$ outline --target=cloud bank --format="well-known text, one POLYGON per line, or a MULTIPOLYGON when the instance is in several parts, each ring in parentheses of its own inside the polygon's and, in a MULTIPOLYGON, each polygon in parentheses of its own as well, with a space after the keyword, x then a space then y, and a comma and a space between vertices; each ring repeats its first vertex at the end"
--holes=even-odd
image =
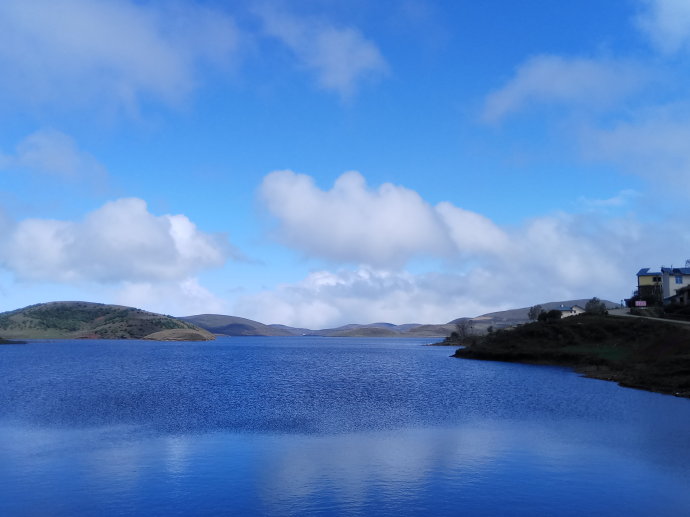
MULTIPOLYGON (((597 296, 616 300, 629 295, 634 286, 634 273, 643 264, 660 264, 672 257, 683 257, 690 233, 680 221, 666 224, 662 232, 658 227, 627 215, 610 217, 611 202, 588 204, 585 214, 551 214, 502 227, 485 216, 444 201, 433 206, 409 188, 387 184, 371 189, 358 172, 344 173, 329 190, 320 190, 309 176, 280 170, 265 177, 259 193, 266 209, 277 221, 276 237, 308 258, 353 266, 332 271, 316 270, 303 280, 240 299, 235 309, 245 316, 310 328, 332 326, 349 322, 444 322, 459 317, 552 300, 597 296), (403 268, 413 265, 427 272, 413 273, 403 268)), ((635 203, 638 198, 625 191, 615 198, 615 209, 635 203)))
POLYGON ((186 278, 208 268, 221 267, 230 255, 228 245, 219 237, 203 233, 184 215, 171 215, 155 216, 148 211, 145 201, 135 198, 127 198, 110 202, 90 213, 82 221, 76 222, 42 219, 27 219, 17 223, 3 236, 0 254, 0 264, 20 279, 29 281, 86 282, 116 283, 124 281, 177 280, 186 278))
POLYGON ((16 286, 40 284, 65 284, 78 287, 85 293, 91 292, 95 301, 108 301, 176 315, 184 315, 211 311, 222 312, 227 310, 227 304, 200 284, 196 276, 206 270, 222 267, 235 253, 225 237, 202 232, 184 214, 156 216, 150 213, 145 202, 136 198, 124 198, 107 203, 77 222, 46 219, 26 219, 16 223, 4 217, 0 222, 0 269, 10 272, 20 283, 16 286))
POLYGON ((18 100, 34 105, 90 105, 105 102, 135 112, 142 97, 151 97, 164 102, 179 102, 196 87, 198 71, 206 65, 224 65, 237 48, 238 31, 233 20, 222 11, 194 3, 144 3, 131 0, 104 0, 97 2, 86 0, 7 0, 0 3, 0 66, 3 70, 3 80, 0 86, 4 99, 10 102, 18 100))

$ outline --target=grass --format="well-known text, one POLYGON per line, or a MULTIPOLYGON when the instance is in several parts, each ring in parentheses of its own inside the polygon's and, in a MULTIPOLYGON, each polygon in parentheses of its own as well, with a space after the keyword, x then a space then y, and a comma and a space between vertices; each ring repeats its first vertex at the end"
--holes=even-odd
POLYGON ((617 381, 624 385, 690 397, 690 328, 676 324, 639 318, 582 315, 551 322, 538 322, 526 324, 513 329, 502 330, 474 340, 455 353, 455 357, 571 366, 590 376, 617 381))
POLYGON ((106 339, 139 339, 158 331, 177 329, 200 331, 197 327, 187 322, 129 307, 81 302, 55 302, 31 306, 18 310, 0 314, 0 334, 6 338, 17 339, 101 338, 106 339))

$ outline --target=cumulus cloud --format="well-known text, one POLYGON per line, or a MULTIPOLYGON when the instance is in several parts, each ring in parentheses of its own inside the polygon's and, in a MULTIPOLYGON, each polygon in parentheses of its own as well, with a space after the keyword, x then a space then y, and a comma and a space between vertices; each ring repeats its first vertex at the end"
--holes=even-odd
POLYGON ((442 202, 436 206, 436 210, 444 224, 450 238, 454 244, 458 252, 465 254, 493 254, 507 251, 509 237, 505 232, 488 218, 480 214, 457 207, 447 202, 442 202))
POLYGON ((363 80, 379 77, 387 72, 388 66, 376 45, 361 34, 357 29, 350 27, 339 27, 321 19, 296 16, 269 4, 265 4, 255 12, 261 17, 265 33, 286 45, 304 67, 311 70, 316 74, 318 84, 322 89, 334 91, 344 97, 351 97, 363 80))
POLYGON ((377 189, 369 189, 362 175, 357 172, 348 172, 339 177, 330 191, 324 191, 318 188, 310 176, 287 171, 276 171, 266 176, 260 188, 260 196, 267 209, 278 221, 277 236, 283 243, 301 250, 310 255, 317 255, 330 260, 367 263, 373 265, 403 264, 413 256, 427 254, 442 254, 450 249, 451 242, 443 227, 439 214, 414 191, 390 184, 383 184, 377 189))
POLYGON ((649 38, 653 45, 661 52, 667 54, 690 50, 690 3, 684 0, 643 0, 644 7, 637 19, 638 26, 649 38))
POLYGON ((206 313, 224 314, 228 312, 228 304, 198 283, 198 279, 189 277, 178 281, 152 282, 126 282, 119 288, 115 294, 116 303, 127 306, 138 307, 145 307, 150 311, 177 316, 185 316, 206 313))
POLYGON ((531 305, 544 302, 596 296, 617 301, 630 295, 635 285, 635 272, 643 265, 663 264, 670 257, 683 257, 690 234, 679 222, 660 231, 657 227, 626 219, 599 221, 598 217, 557 215, 535 219, 526 223, 510 234, 505 250, 481 261, 469 261, 463 264, 462 272, 451 269, 418 273, 365 266, 334 271, 315 271, 300 281, 239 298, 234 308, 236 314, 263 321, 309 328, 327 328, 353 322, 368 323, 380 321, 395 323, 429 322, 444 323, 463 316, 476 316, 493 311, 531 305))
POLYGON ((298 283, 281 285, 275 291, 266 291, 241 298, 235 305, 236 312, 250 318, 314 329, 332 327, 347 323, 357 322, 368 323, 383 321, 399 323, 412 322, 432 322, 443 323, 457 317, 459 311, 480 312, 486 307, 469 297, 467 278, 457 275, 447 275, 432 273, 420 275, 361 267, 355 270, 315 271, 298 283))
MULTIPOLYGON (((593 262, 598 255, 598 244, 591 245, 572 217, 564 214, 538 218, 510 229, 503 228, 481 214, 458 207, 449 202, 442 202, 433 207, 417 193, 402 186, 384 184, 375 189, 369 187, 360 173, 347 172, 336 180, 332 189, 324 191, 317 187, 310 176, 287 171, 276 171, 266 176, 260 189, 262 201, 269 212, 277 221, 276 238, 308 256, 339 262, 363 264, 384 269, 399 268, 417 257, 429 257, 452 261, 471 259, 486 262, 508 256, 519 261, 536 263, 541 261, 535 250, 542 250, 547 259, 540 267, 559 268, 549 261, 560 252, 566 256, 557 263, 566 265, 572 255, 587 271, 595 264, 600 271, 603 266, 593 262), (587 261, 582 261, 582 256, 589 256, 587 261)), ((559 276, 573 276, 579 269, 567 264, 559 276)), ((601 226, 578 216, 583 228, 592 228, 601 226)))
POLYGON ((541 55, 529 59, 518 68, 514 76, 504 86, 488 95, 485 101, 482 117, 484 121, 491 123, 497 122, 529 105, 544 103, 562 103, 583 108, 596 108, 607 107, 618 102, 641 87, 646 82, 647 74, 640 65, 629 62, 612 60, 579 58, 568 58, 552 55, 541 55))
POLYGON ((232 255, 228 243, 218 236, 202 233, 185 215, 171 215, 155 216, 149 212, 143 199, 127 198, 107 203, 78 222, 43 219, 27 219, 14 224, 0 239, 0 265, 22 280, 74 283, 83 282, 117 283, 122 282, 181 281, 204 269, 219 267, 232 255))
POLYGON ((63 180, 73 180, 104 181, 107 175, 105 167, 89 153, 81 150, 70 136, 55 130, 48 129, 37 131, 28 136, 18 144, 14 154, 5 154, 0 157, 0 169, 18 169, 50 175, 63 180))
POLYGON ((226 61, 237 46, 238 32, 232 19, 219 10, 192 3, 143 3, 130 0, 105 0, 97 2, 86 0, 7 0, 0 3, 0 66, 3 70, 2 90, 11 95, 8 99, 25 101, 31 104, 63 103, 109 103, 135 111, 140 97, 147 96, 169 102, 177 102, 195 88, 198 69, 208 63, 218 64, 226 61))
POLYGON ((302 281, 242 298, 236 308, 242 315, 261 319, 311 328, 333 326, 349 322, 390 321, 394 323, 442 321, 551 300, 597 296, 617 300, 630 295, 640 264, 660 264, 672 257, 683 257, 690 234, 680 219, 661 227, 641 222, 629 215, 601 217, 614 204, 635 202, 635 196, 627 191, 603 203, 590 203, 585 214, 553 214, 502 227, 486 217, 445 202, 431 207, 415 191, 390 185, 370 190, 359 173, 343 174, 330 191, 319 190, 309 177, 284 170, 267 176, 261 191, 270 212, 277 218, 280 238, 309 257, 360 264, 354 269, 314 272, 302 281), (415 274, 401 270, 401 262, 418 256, 441 259, 437 271, 415 274))

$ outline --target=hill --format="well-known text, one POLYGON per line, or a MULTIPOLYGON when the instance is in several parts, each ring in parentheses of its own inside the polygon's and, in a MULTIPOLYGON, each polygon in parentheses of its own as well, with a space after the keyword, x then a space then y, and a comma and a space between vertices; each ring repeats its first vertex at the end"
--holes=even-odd
POLYGON ((310 336, 333 337, 446 337, 456 327, 450 324, 436 325, 406 324, 398 325, 382 322, 367 324, 350 324, 339 327, 315 330, 276 324, 267 325, 253 320, 234 316, 213 314, 203 314, 183 317, 178 318, 216 334, 234 336, 310 336))
MULTIPOLYGON (((9 339, 76 339, 80 338, 99 339, 157 339, 150 336, 161 331, 182 330, 186 331, 187 340, 211 340, 215 337, 207 331, 191 324, 171 317, 153 313, 130 307, 76 301, 74 302, 53 302, 34 305, 8 312, 0 313, 0 336, 9 339)), ((159 339, 170 339, 160 334, 159 339)))
MULTIPOLYGON (((471 321, 474 333, 481 334, 485 334, 490 326, 495 330, 523 324, 529 322, 528 313, 531 307, 521 307, 523 308, 511 309, 489 313, 473 318, 459 318, 448 323, 455 324, 468 319, 471 321)), ((584 308, 589 299, 576 299, 551 302, 546 302, 539 304, 546 311, 552 310, 562 306, 571 307, 577 305, 584 308)), ((608 309, 620 307, 620 305, 607 300, 602 300, 608 309)))
POLYGON ((234 336, 292 336, 301 335, 306 332, 306 329, 297 329, 285 326, 277 325, 268 325, 248 319, 233 316, 213 314, 202 314, 192 316, 180 317, 179 319, 197 326, 215 334, 234 336))
POLYGON ((470 338, 467 347, 456 350, 455 357, 502 361, 569 366, 590 377, 615 381, 622 385, 683 396, 690 397, 690 327, 682 324, 649 319, 611 316, 597 316, 584 314, 550 322, 534 322, 511 329, 497 331, 481 337, 470 338))

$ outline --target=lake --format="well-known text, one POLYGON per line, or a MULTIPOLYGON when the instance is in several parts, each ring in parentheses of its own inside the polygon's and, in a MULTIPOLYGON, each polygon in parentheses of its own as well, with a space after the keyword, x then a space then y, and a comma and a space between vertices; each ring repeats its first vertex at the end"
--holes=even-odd
POLYGON ((583 378, 563 368, 451 359, 453 348, 421 346, 431 339, 288 338, 234 337, 199 343, 165 343, 142 341, 59 341, 0 346, 0 515, 425 515, 690 516, 690 400, 618 387, 615 383, 583 378))

